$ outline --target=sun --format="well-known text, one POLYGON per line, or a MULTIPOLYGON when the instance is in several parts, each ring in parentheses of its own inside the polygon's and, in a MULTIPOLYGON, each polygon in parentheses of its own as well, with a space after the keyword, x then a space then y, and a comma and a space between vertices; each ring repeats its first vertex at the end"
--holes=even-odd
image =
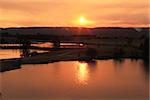
POLYGON ((95 25, 95 22, 92 20, 91 20, 84 16, 78 16, 80 17, 76 18, 76 20, 72 20, 72 22, 75 26, 82 27, 91 27, 95 25))
POLYGON ((80 16, 78 19, 77 24, 81 26, 82 27, 87 26, 85 27, 89 27, 94 24, 94 22, 90 20, 89 20, 84 16, 80 16))
POLYGON ((84 17, 80 17, 79 21, 81 24, 85 24, 87 21, 84 17))
POLYGON ((88 20, 84 17, 83 16, 79 18, 79 24, 82 25, 87 25, 88 24, 88 20))

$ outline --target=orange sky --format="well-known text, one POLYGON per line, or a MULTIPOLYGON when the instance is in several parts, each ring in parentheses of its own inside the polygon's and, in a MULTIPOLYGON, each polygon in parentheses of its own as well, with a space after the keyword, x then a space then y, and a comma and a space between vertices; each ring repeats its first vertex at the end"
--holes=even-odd
POLYGON ((148 4, 148 0, 0 0, 0 27, 16 27, 37 26, 50 26, 48 27, 55 26, 80 26, 78 20, 80 16, 84 16, 87 20, 94 22, 90 24, 85 26, 86 27, 138 27, 144 27, 149 25, 150 24, 148 20, 148 8, 149 10, 148 4))

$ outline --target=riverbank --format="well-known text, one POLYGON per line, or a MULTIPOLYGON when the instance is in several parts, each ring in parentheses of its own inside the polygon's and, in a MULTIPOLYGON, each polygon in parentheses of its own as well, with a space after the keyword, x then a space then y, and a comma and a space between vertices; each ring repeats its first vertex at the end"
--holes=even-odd
POLYGON ((128 58, 132 58, 137 59, 142 58, 142 52, 137 52, 137 54, 133 54, 131 55, 132 52, 128 53, 119 49, 115 49, 115 51, 105 50, 101 49, 97 49, 83 48, 77 48, 75 49, 63 49, 53 50, 49 52, 41 53, 36 53, 27 57, 20 58, 8 59, 1 59, 0 62, 1 67, 0 65, 1 72, 8 71, 14 69, 18 69, 23 64, 40 64, 51 63, 61 61, 92 61, 94 59, 113 59, 128 58))

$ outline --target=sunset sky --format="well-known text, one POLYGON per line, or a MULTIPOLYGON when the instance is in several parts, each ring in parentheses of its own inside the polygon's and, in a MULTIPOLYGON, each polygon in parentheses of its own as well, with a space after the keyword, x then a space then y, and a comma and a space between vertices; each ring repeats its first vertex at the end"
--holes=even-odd
POLYGON ((149 4, 148 0, 0 0, 0 27, 19 27, 40 26, 46 26, 50 27, 61 26, 70 26, 68 27, 77 26, 82 26, 81 22, 85 22, 87 24, 83 24, 83 26, 88 27, 145 27, 149 25, 148 16, 148 8, 149 10, 148 4, 149 4))

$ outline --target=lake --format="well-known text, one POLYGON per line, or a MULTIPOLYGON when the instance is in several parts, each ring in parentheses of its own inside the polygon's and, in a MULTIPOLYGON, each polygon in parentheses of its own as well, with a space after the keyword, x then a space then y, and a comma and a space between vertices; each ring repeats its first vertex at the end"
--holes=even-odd
POLYGON ((72 61, 58 62, 46 64, 35 64, 21 65, 21 69, 13 70, 1 73, 1 99, 4 100, 148 100, 149 90, 149 69, 147 64, 142 60, 133 60, 129 59, 115 60, 112 59, 108 60, 97 60, 94 62, 86 62, 72 61))

